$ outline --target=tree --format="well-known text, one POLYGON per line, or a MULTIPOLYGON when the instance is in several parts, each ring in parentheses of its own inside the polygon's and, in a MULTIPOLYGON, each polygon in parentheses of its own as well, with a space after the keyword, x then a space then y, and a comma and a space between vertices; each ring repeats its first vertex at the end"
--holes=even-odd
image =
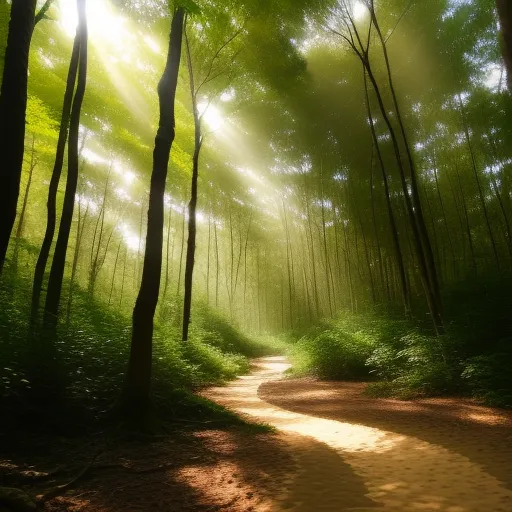
POLYGON ((0 152, 3 162, 4 183, 0 191, 0 274, 4 265, 10 237, 15 222, 17 205, 20 187, 24 153, 27 98, 29 54, 34 27, 40 21, 46 18, 46 13, 54 0, 47 0, 36 16, 36 8, 37 0, 12 0, 7 43, 5 54, 2 84, 0 94, 0 152))
POLYGON ((22 170, 25 139, 25 117, 27 102, 28 70, 29 52, 35 21, 36 0, 12 0, 11 13, 0 96, 0 152, 2 156, 3 184, 0 188, 0 273, 4 265, 11 232, 15 222, 22 170))
POLYGON ((159 125, 155 141, 149 200, 146 243, 141 284, 132 317, 132 334, 130 354, 123 398, 123 407, 137 418, 144 418, 149 410, 152 361, 153 321, 159 295, 162 261, 164 217, 164 198, 169 158, 175 135, 175 100, 181 56, 185 11, 183 7, 179 6, 174 9, 171 27, 166 65, 158 87, 158 92, 160 112, 159 125))
POLYGON ((65 268, 67 251, 72 221, 79 174, 79 136, 80 120, 82 105, 85 94, 87 82, 88 46, 88 33, 86 7, 86 0, 77 0, 78 16, 79 52, 77 87, 73 100, 70 116, 68 150, 68 171, 59 231, 54 253, 48 284, 48 288, 46 296, 44 316, 44 325, 53 329, 57 326, 65 268))
POLYGON ((48 191, 46 227, 43 240, 35 268, 33 283, 31 309, 31 324, 36 323, 40 303, 40 299, 46 267, 55 233, 57 217, 57 193, 63 167, 66 144, 68 136, 69 123, 79 63, 81 35, 77 27, 77 32, 75 36, 70 61, 62 109, 60 128, 54 165, 48 191))
MULTIPOLYGON (((203 143, 202 123, 205 112, 213 98, 211 91, 205 111, 200 114, 198 104, 200 92, 207 86, 229 72, 234 60, 234 56, 228 56, 228 66, 223 60, 223 55, 240 33, 242 29, 238 29, 231 34, 214 49, 213 54, 204 64, 205 70, 197 77, 194 68, 191 45, 187 31, 185 29, 185 42, 190 92, 194 122, 194 150, 192 158, 192 168, 191 191, 188 213, 188 233, 184 285, 184 300, 182 334, 182 341, 188 341, 192 302, 193 280, 196 247, 197 227, 197 212, 199 165, 200 156, 203 143)), ((207 25, 201 29, 206 30, 207 25)))
POLYGON ((512 5, 509 0, 497 0, 497 7, 500 21, 502 37, 502 48, 505 64, 507 68, 507 73, 509 89, 512 91, 512 5))

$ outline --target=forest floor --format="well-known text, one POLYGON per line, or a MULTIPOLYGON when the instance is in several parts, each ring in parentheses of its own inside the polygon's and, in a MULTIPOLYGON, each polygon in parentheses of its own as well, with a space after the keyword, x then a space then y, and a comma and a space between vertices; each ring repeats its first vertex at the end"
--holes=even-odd
POLYGON ((21 487, 33 497, 69 480, 88 467, 88 473, 62 495, 48 501, 43 509, 48 512, 212 512, 216 511, 237 512, 341 512, 345 511, 406 512, 427 511, 450 512, 510 512, 512 508, 512 413, 483 407, 471 400, 453 399, 425 399, 408 402, 370 398, 363 394, 365 384, 282 378, 289 365, 283 357, 256 359, 251 375, 240 378, 226 386, 206 390, 203 395, 253 420, 275 426, 276 433, 259 433, 239 427, 217 428, 213 425, 195 425, 171 435, 152 439, 119 439, 106 444, 101 435, 72 440, 55 436, 49 445, 48 439, 39 439, 40 447, 29 441, 21 451, 19 443, 3 447, 0 462, 0 485, 21 487))
POLYGON ((328 512, 357 511, 402 512, 427 511, 450 512, 510 512, 512 508, 512 413, 484 407, 471 400, 457 399, 424 399, 406 402, 392 399, 375 399, 364 395, 365 384, 317 381, 313 379, 281 379, 288 366, 284 358, 267 358, 256 361, 252 375, 237 380, 227 387, 209 390, 205 396, 238 412, 276 427, 294 459, 296 472, 288 478, 289 484, 275 500, 271 510, 290 510, 298 512, 328 512))

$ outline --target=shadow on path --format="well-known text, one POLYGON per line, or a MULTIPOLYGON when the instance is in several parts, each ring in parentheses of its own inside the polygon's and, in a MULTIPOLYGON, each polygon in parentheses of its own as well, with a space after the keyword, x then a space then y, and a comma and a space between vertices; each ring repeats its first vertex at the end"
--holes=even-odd
POLYGON ((375 510, 390 512, 438 511, 443 512, 512 512, 512 492, 503 485, 512 473, 512 459, 505 429, 510 429, 508 417, 469 402, 439 401, 405 402, 376 400, 361 396, 362 385, 325 383, 308 380, 279 380, 289 366, 284 358, 265 358, 257 361, 252 375, 240 378, 227 387, 208 390, 207 397, 260 421, 267 422, 282 431, 296 458, 298 471, 286 490, 287 494, 277 501, 274 510, 314 511, 375 510), (473 446, 475 453, 462 450, 460 446, 473 446), (459 414, 454 413, 456 403, 460 405, 459 414), (477 457, 479 445, 483 454, 477 457))

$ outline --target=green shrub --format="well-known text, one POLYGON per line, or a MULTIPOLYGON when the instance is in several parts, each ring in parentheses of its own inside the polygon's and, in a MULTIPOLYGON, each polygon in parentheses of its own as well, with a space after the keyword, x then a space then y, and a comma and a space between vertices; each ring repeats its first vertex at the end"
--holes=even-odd
POLYGON ((482 399, 487 403, 494 406, 507 407, 512 407, 512 381, 511 377, 512 361, 512 352, 503 352, 489 355, 478 356, 467 360, 461 377, 464 379, 474 395, 482 399))
POLYGON ((372 345, 370 341, 360 336, 352 335, 340 330, 330 330, 318 334, 314 333, 299 340, 292 353, 292 360, 295 364, 296 373, 310 373, 321 378, 332 379, 357 380, 367 378, 369 374, 365 363, 372 350, 372 345))

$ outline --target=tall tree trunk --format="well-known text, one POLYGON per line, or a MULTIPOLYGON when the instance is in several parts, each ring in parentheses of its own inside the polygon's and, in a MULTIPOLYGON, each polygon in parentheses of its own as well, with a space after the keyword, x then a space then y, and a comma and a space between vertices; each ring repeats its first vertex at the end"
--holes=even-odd
POLYGON ((123 265, 123 269, 121 282, 121 286, 119 304, 120 309, 122 306, 124 290, 126 274, 127 260, 128 252, 128 248, 126 245, 125 249, 123 265))
POLYGON ((117 268, 120 251, 122 243, 122 240, 120 240, 118 246, 118 250, 117 248, 116 254, 113 272, 112 274, 112 278, 109 296, 108 304, 110 305, 114 289, 115 279, 117 268))
MULTIPOLYGON (((416 168, 401 111, 395 89, 387 47, 387 43, 382 33, 375 10, 374 0, 370 0, 370 11, 373 23, 376 29, 378 37, 381 43, 386 67, 387 75, 396 115, 405 148, 410 171, 411 193, 414 208, 412 212, 418 233, 424 260, 430 289, 428 294, 432 294, 431 314, 437 333, 444 333, 443 312, 441 295, 434 255, 423 213, 416 168)), ((408 190, 404 190, 404 194, 408 195, 408 190)))
POLYGON ((61 219, 48 285, 45 305, 44 324, 52 328, 57 324, 64 274, 67 250, 73 215, 74 205, 79 173, 79 131, 81 110, 86 88, 87 78, 87 54, 88 36, 86 6, 86 0, 77 0, 79 23, 78 29, 80 42, 77 88, 73 102, 70 118, 68 152, 68 173, 61 219))
POLYGON ((214 222, 214 238, 215 242, 216 264, 216 276, 215 299, 215 305, 217 309, 219 305, 219 286, 220 276, 219 278, 220 270, 219 254, 218 235, 217 224, 218 223, 214 222))
POLYGON ((365 97, 370 128, 375 149, 376 150, 384 188, 384 193, 386 201, 387 212, 391 230, 392 240, 395 259, 399 274, 401 291, 405 314, 406 316, 410 316, 410 309, 411 305, 410 298, 410 292, 407 281, 404 261, 400 244, 396 220, 392 205, 388 177, 374 124, 374 120, 369 97, 369 93, 366 70, 363 70, 364 76, 365 97))
POLYGON ((160 118, 153 155, 153 167, 150 188, 146 243, 141 285, 133 313, 132 322, 133 326, 130 355, 123 397, 123 405, 126 411, 130 411, 134 418, 143 419, 148 412, 150 403, 150 391, 152 367, 153 321, 158 300, 161 276, 164 220, 164 197, 170 153, 175 136, 175 98, 178 81, 184 20, 184 8, 178 7, 174 12, 172 22, 166 66, 158 87, 160 118))
POLYGON ((20 213, 17 227, 15 235, 15 244, 12 263, 12 268, 16 271, 18 263, 19 251, 19 246, 23 233, 28 199, 31 187, 34 170, 38 163, 35 157, 35 135, 32 136, 31 153, 29 168, 29 174, 23 197, 22 207, 20 213))
POLYGON ((80 249, 84 233, 89 210, 89 206, 88 204, 82 219, 81 206, 79 202, 78 207, 78 214, 77 237, 75 245, 70 280, 68 297, 66 309, 66 325, 69 325, 75 286, 76 274, 78 266, 78 262, 80 251, 80 249))
POLYGON ((455 252, 448 221, 439 183, 437 165, 437 159, 434 150, 433 161, 433 169, 436 187, 439 202, 447 236, 451 255, 452 259, 452 263, 454 270, 455 277, 458 277, 458 266, 456 262, 455 252))
POLYGON ((189 204, 188 235, 186 259, 184 283, 184 299, 183 314, 182 337, 182 341, 188 341, 192 301, 193 275, 195 259, 197 228, 197 220, 196 215, 197 211, 198 189, 199 163, 200 153, 202 145, 201 124, 201 120, 197 104, 197 99, 189 41, 185 29, 185 39, 187 63, 194 121, 194 147, 192 171, 191 186, 191 198, 189 204))
POLYGON ((25 122, 27 102, 28 70, 30 44, 35 24, 35 18, 36 0, 13 0, 11 7, 9 29, 5 54, 3 77, 0 95, 0 155, 2 155, 2 185, 0 189, 0 274, 4 265, 10 237, 15 221, 22 173, 25 137, 25 122))
POLYGON ((509 91, 512 91, 512 3, 508 0, 497 0, 497 8, 499 16, 502 35, 502 47, 504 59, 507 70, 508 83, 509 91))
POLYGON ((429 268, 428 258, 426 254, 420 227, 418 223, 414 205, 410 194, 399 144, 397 137, 386 108, 377 82, 368 58, 363 56, 362 61, 375 91, 381 113, 392 140, 393 148, 398 168, 408 216, 413 238, 414 247, 418 262, 423 286, 433 324, 437 332, 440 333, 444 331, 442 312, 442 305, 439 298, 439 290, 436 291, 437 276, 434 283, 433 277, 429 268))
POLYGON ((332 276, 328 247, 327 240, 326 219, 325 210, 324 186, 323 181, 323 170, 321 165, 321 174, 320 178, 321 186, 321 209, 322 231, 322 238, 324 253, 325 272, 329 309, 330 316, 333 317, 334 312, 333 309, 332 293, 334 293, 334 286, 331 294, 331 284, 330 279, 332 276))
MULTIPOLYGON (((102 245, 105 225, 106 203, 112 165, 111 163, 106 179, 100 211, 96 222, 91 249, 91 257, 89 273, 88 293, 93 299, 97 279, 105 258, 100 256, 102 245)), ((105 251, 105 256, 108 249, 108 241, 105 251)))
POLYGON ((471 161, 471 165, 473 172, 483 213, 493 252, 494 257, 498 271, 500 270, 500 262, 496 243, 492 229, 491 223, 479 175, 477 166, 476 157, 474 152, 468 125, 463 106, 462 98, 459 93, 458 97, 460 112, 466 141, 471 161))
POLYGON ((29 169, 29 174, 23 198, 22 206, 16 231, 15 237, 17 240, 21 238, 23 233, 24 224, 29 195, 33 176, 33 172, 38 163, 35 157, 35 136, 32 137, 31 152, 30 162, 29 169))
POLYGON ((211 230, 212 232, 211 225, 211 213, 208 217, 208 232, 207 255, 207 260, 206 283, 206 294, 207 304, 209 307, 210 297, 210 263, 211 255, 210 257, 211 245, 211 230))
POLYGON ((172 219, 172 207, 169 207, 169 217, 167 230, 166 245, 166 267, 165 275, 164 288, 162 296, 162 299, 165 301, 167 294, 170 275, 169 274, 170 260, 171 262, 170 248, 171 244, 170 240, 172 219))
POLYGON ((185 244, 185 228, 186 218, 185 207, 183 207, 182 218, 182 223, 181 242, 180 259, 178 272, 177 295, 179 298, 180 293, 182 276, 183 272, 183 260, 185 244))
POLYGON ((68 135, 69 120, 77 74, 80 50, 80 35, 77 31, 74 41, 66 85, 55 161, 48 192, 46 229, 36 265, 34 274, 31 307, 31 322, 33 326, 37 319, 44 276, 55 232, 57 215, 56 208, 58 188, 63 166, 66 143, 68 135))

